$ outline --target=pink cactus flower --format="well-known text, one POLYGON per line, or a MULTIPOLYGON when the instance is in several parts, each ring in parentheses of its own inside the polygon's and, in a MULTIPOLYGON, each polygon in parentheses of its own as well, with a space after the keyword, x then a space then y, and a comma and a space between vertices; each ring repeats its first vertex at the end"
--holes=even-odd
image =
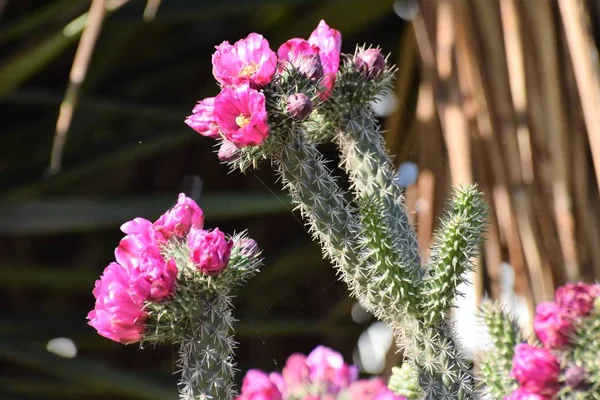
POLYGON ((191 115, 186 118, 184 122, 199 134, 208 137, 215 138, 219 138, 219 128, 214 118, 214 97, 209 97, 197 103, 194 107, 191 115))
POLYGON ((560 366, 558 361, 555 356, 546 349, 532 346, 525 343, 516 345, 513 360, 513 366, 511 372, 511 376, 517 380, 524 391, 544 396, 553 396, 559 390, 558 381, 560 374, 560 366))
POLYGON ((593 308, 596 297, 600 296, 600 291, 598 285, 590 285, 580 282, 575 284, 569 283, 557 289, 555 293, 555 301, 564 311, 575 317, 581 317, 589 315, 593 308))
POLYGON ((168 297, 175 292, 177 275, 178 270, 174 259, 166 261, 158 254, 152 254, 152 252, 146 252, 140 259, 138 267, 131 271, 131 279, 130 288, 132 297, 136 296, 146 301, 160 301, 168 297))
POLYGON ((518 388, 518 389, 514 391, 508 396, 504 397, 504 400, 551 400, 552 396, 547 396, 527 391, 522 388, 518 388))
POLYGON ((355 382, 349 387, 347 392, 350 400, 406 400, 405 397, 396 395, 388 389, 384 381, 379 378, 375 378, 368 380, 359 380, 355 382))
POLYGON ((216 47, 216 52, 212 55, 213 74, 216 80, 223 85, 238 85, 247 83, 256 88, 262 87, 270 82, 275 72, 277 63, 277 55, 270 49, 268 41, 259 34, 255 33, 251 33, 244 39, 239 40, 233 45, 226 41, 216 47))
POLYGON ((569 337, 573 330, 572 318, 560 307, 555 302, 542 302, 536 308, 536 313, 533 324, 534 330, 537 336, 547 349, 563 349, 569 340, 569 337))
POLYGON ((289 356, 282 370, 282 375, 285 386, 284 394, 287 396, 294 395, 298 396, 298 393, 302 393, 310 383, 310 370, 306 362, 306 356, 300 353, 296 353, 289 356))
POLYGON ((272 381, 270 376, 259 370, 251 369, 246 374, 243 380, 240 397, 239 395, 236 400, 283 400, 282 394, 276 384, 272 381))
POLYGON ((93 293, 96 300, 94 309, 87 316, 89 325, 95 328, 100 335, 117 342, 125 344, 138 342, 143 336, 145 313, 143 309, 143 301, 131 297, 129 288, 130 278, 127 270, 119 264, 113 262, 107 266, 99 280, 96 281, 93 293))
POLYGON ((224 234, 217 228, 211 231, 194 228, 192 228, 189 233, 187 241, 190 253, 190 257, 197 268, 206 274, 217 274, 223 270, 228 264, 233 244, 232 240, 227 240, 224 234))
POLYGON ((246 83, 237 87, 224 87, 219 95, 215 98, 215 117, 218 124, 221 128, 227 140, 233 142, 237 147, 254 146, 261 144, 268 135, 269 129, 265 104, 265 98, 264 94, 255 90, 250 88, 246 83))
POLYGON ((358 368, 354 366, 350 366, 344 363, 342 355, 324 346, 318 346, 307 356, 306 363, 309 368, 309 376, 311 381, 323 385, 327 393, 336 394, 340 392, 340 390, 349 386, 358 378, 358 368))
POLYGON ((202 228, 204 223, 204 215, 202 210, 195 201, 188 197, 186 197, 184 193, 180 193, 178 197, 178 201, 176 205, 159 217, 157 221, 153 223, 153 228, 159 241, 163 243, 174 237, 182 238, 186 236, 192 227, 197 228, 202 228))
POLYGON ((308 40, 310 44, 319 48, 319 54, 323 68, 324 75, 321 84, 327 89, 320 96, 321 100, 326 100, 330 97, 333 86, 334 86, 340 62, 341 40, 341 33, 338 31, 329 27, 324 20, 321 20, 316 29, 313 31, 308 40))
POLYGON ((302 75, 309 79, 317 80, 321 78, 324 72, 321 60, 319 54, 319 48, 310 44, 308 41, 300 38, 294 38, 289 40, 280 46, 277 53, 280 60, 287 61, 291 63, 302 75))

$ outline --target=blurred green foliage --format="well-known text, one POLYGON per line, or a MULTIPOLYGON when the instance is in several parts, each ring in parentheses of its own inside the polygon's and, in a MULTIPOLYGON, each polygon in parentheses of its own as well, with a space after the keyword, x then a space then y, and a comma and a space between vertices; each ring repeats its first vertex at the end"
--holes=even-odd
POLYGON ((61 173, 50 176, 47 172, 57 116, 90 2, 77 0, 7 0, 0 9, 0 299, 0 399, 176 399, 176 379, 173 374, 173 348, 139 349, 134 346, 122 346, 100 337, 86 323, 86 314, 93 306, 92 288, 95 280, 110 261, 121 236, 118 225, 138 215, 152 220, 174 203, 180 190, 196 198, 207 215, 207 224, 231 232, 247 229, 265 251, 266 268, 238 295, 236 307, 239 368, 280 369, 290 352, 307 352, 320 343, 337 348, 349 359, 361 326, 353 323, 348 315, 353 302, 306 233, 268 166, 249 175, 231 174, 217 161, 211 141, 200 137, 182 123, 196 101, 219 90, 212 77, 210 59, 214 46, 225 40, 234 41, 255 30, 268 38, 274 48, 292 36, 307 37, 321 18, 343 33, 343 51, 352 52, 356 43, 378 43, 388 52, 397 49, 404 25, 392 11, 392 0, 220 0, 162 0, 154 19, 143 20, 146 1, 131 0, 117 10, 107 13, 80 95, 68 136, 61 173), (72 359, 56 357, 45 349, 47 341, 58 336, 73 339, 79 353, 72 359))

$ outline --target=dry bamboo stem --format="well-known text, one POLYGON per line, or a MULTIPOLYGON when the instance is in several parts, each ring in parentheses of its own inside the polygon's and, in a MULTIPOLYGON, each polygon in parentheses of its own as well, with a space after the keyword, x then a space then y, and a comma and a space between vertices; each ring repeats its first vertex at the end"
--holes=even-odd
POLYGON ((56 125, 56 130, 51 155, 49 172, 54 175, 60 171, 62 163, 62 157, 73 115, 79 96, 80 89, 87 72, 93 51, 106 13, 106 0, 93 0, 90 8, 86 26, 84 30, 75 55, 64 100, 61 104, 59 114, 56 125))
POLYGON ((583 110, 583 114, 594 164, 598 188, 600 189, 600 115, 598 111, 600 107, 600 83, 596 72, 598 65, 593 61, 591 53, 593 41, 584 25, 584 16, 583 5, 580 0, 558 0, 560 12, 564 28, 580 99, 583 110))
POLYGON ((548 121, 547 128, 548 140, 552 162, 552 192, 554 215, 556 220, 558 236, 564 262, 565 278, 569 281, 575 281, 580 279, 581 273, 577 258, 575 231, 575 223, 572 211, 572 200, 569 192, 568 149, 570 141, 566 140, 568 134, 564 128, 564 105, 562 100, 565 96, 560 89, 562 88, 560 74, 558 70, 559 62, 557 51, 557 40, 552 20, 551 3, 541 2, 536 5, 534 23, 536 34, 536 47, 539 53, 540 63, 541 87, 544 92, 542 101, 548 121))

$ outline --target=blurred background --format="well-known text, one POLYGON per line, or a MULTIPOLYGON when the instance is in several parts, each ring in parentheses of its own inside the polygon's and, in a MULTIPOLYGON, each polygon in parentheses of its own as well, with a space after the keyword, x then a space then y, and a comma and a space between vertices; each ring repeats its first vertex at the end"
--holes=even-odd
MULTIPOLYGON (((555 287, 569 281, 600 278, 600 84, 597 47, 600 40, 600 3, 594 0, 218 0, 0 0, 0 399, 175 399, 177 378, 172 375, 174 350, 170 347, 143 349, 119 345, 99 336, 86 323, 86 314, 93 306, 92 285, 113 257, 123 221, 139 216, 153 220, 174 203, 181 190, 198 201, 206 214, 206 224, 230 232, 246 229, 264 250, 267 265, 236 297, 239 380, 248 368, 279 371, 290 353, 311 351, 318 343, 333 347, 368 374, 385 374, 398 360, 389 332, 356 305, 307 233, 268 165, 249 174, 231 173, 218 162, 212 140, 202 138, 182 123, 197 100, 218 93, 209 62, 214 46, 225 40, 233 42, 253 31, 265 35, 274 49, 290 37, 307 37, 321 19, 342 32, 344 53, 363 43, 378 44, 398 67, 395 89, 373 106, 381 119, 385 137, 398 169, 398 182, 406 187, 407 209, 418 233, 424 258, 452 185, 477 181, 492 207, 486 245, 455 316, 469 355, 475 355, 483 342, 473 314, 482 298, 501 299, 528 328, 535 303, 552 298, 555 287)), ((324 145, 323 152, 335 162, 335 148, 324 145)))

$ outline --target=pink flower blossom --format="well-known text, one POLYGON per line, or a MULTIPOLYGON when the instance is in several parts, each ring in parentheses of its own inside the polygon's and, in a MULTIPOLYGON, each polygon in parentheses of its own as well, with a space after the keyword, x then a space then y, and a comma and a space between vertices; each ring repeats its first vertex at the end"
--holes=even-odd
POLYGON ((537 336, 547 349, 561 349, 568 343, 570 334, 573 330, 572 318, 560 307, 555 302, 542 302, 536 308, 536 313, 533 324, 534 330, 537 336))
POLYGON ((311 381, 323 385, 327 393, 336 394, 342 389, 347 387, 357 379, 358 375, 358 367, 346 365, 341 354, 330 349, 324 346, 318 346, 307 356, 306 363, 309 368, 309 376, 311 381))
POLYGON ((185 123, 201 135, 208 137, 215 138, 219 138, 219 128, 214 118, 214 102, 215 98, 209 97, 197 103, 193 109, 192 114, 185 119, 185 123))
POLYGON ((575 284, 569 283, 557 289, 555 295, 555 301, 564 311, 570 314, 574 317, 581 317, 589 315, 594 306, 594 302, 596 297, 600 296, 600 291, 598 285, 588 285, 581 282, 575 284))
POLYGON ((259 34, 255 33, 251 33, 244 39, 239 40, 233 45, 226 41, 216 47, 216 52, 212 55, 213 73, 215 79, 223 85, 239 85, 244 83, 248 83, 254 87, 260 87, 269 83, 276 70, 277 58, 276 54, 270 49, 268 41, 259 34))
POLYGON ((187 241, 190 253, 190 257, 198 269, 207 274, 216 274, 222 271, 228 264, 233 242, 226 239, 224 234, 217 228, 211 231, 194 228, 192 228, 189 233, 187 241))
POLYGON ((219 95, 215 98, 215 117, 218 124, 221 128, 226 139, 234 143, 237 147, 254 146, 261 144, 264 139, 268 136, 269 130, 264 94, 255 90, 245 84, 237 87, 224 87, 219 95))
POLYGON ((276 384, 272 381, 270 376, 260 370, 251 369, 246 374, 243 380, 240 397, 239 395, 236 400, 282 400, 283 398, 281 393, 276 384))
POLYGON ((177 272, 177 267, 174 260, 165 260, 161 255, 157 240, 157 235, 151 222, 142 218, 137 218, 127 222, 121 226, 122 232, 129 233, 120 242, 115 251, 115 256, 117 263, 127 270, 129 278, 129 293, 135 301, 160 301, 174 293, 176 284, 177 272))
POLYGON ((338 31, 329 27, 324 20, 321 20, 316 29, 311 34, 308 40, 310 44, 319 48, 319 54, 323 68, 324 76, 321 83, 327 90, 319 96, 322 100, 326 100, 330 97, 333 86, 334 86, 340 62, 341 40, 341 33, 338 31))
POLYGON ((516 345, 513 360, 513 366, 511 372, 511 376, 517 380, 524 391, 545 396, 553 396, 558 390, 558 381, 560 373, 560 366, 558 360, 546 349, 532 346, 525 343, 516 345))
POLYGON ((388 389, 384 381, 379 378, 374 378, 369 380, 359 380, 353 383, 348 389, 348 393, 350 397, 350 400, 405 400, 405 397, 396 395, 388 389))
POLYGON ((289 356, 282 371, 283 380, 285 385, 285 392, 286 396, 296 394, 303 391, 310 383, 310 370, 306 362, 306 356, 300 353, 296 353, 289 356))
POLYGON ((552 396, 547 396, 527 391, 522 388, 518 388, 517 390, 513 391, 510 395, 505 397, 504 400, 551 400, 552 396))
POLYGON ((129 290, 130 278, 127 270, 119 264, 113 262, 107 266, 99 280, 96 281, 93 293, 96 300, 94 309, 87 316, 90 325, 95 328, 100 335, 117 342, 127 344, 139 341, 142 337, 144 327, 143 323, 146 316, 141 299, 132 297, 129 290))
POLYGON ((309 79, 317 80, 321 78, 324 72, 320 56, 319 55, 319 48, 310 44, 308 41, 300 38, 294 38, 289 40, 280 46, 277 53, 280 60, 287 61, 291 63, 298 71, 302 75, 309 79))
POLYGON ((173 237, 177 237, 181 238, 187 235, 191 228, 203 228, 204 216, 202 210, 195 201, 190 198, 186 197, 184 193, 180 193, 178 197, 178 201, 176 205, 159 217, 157 221, 153 223, 153 228, 156 233, 157 238, 162 242, 166 242, 173 237))

